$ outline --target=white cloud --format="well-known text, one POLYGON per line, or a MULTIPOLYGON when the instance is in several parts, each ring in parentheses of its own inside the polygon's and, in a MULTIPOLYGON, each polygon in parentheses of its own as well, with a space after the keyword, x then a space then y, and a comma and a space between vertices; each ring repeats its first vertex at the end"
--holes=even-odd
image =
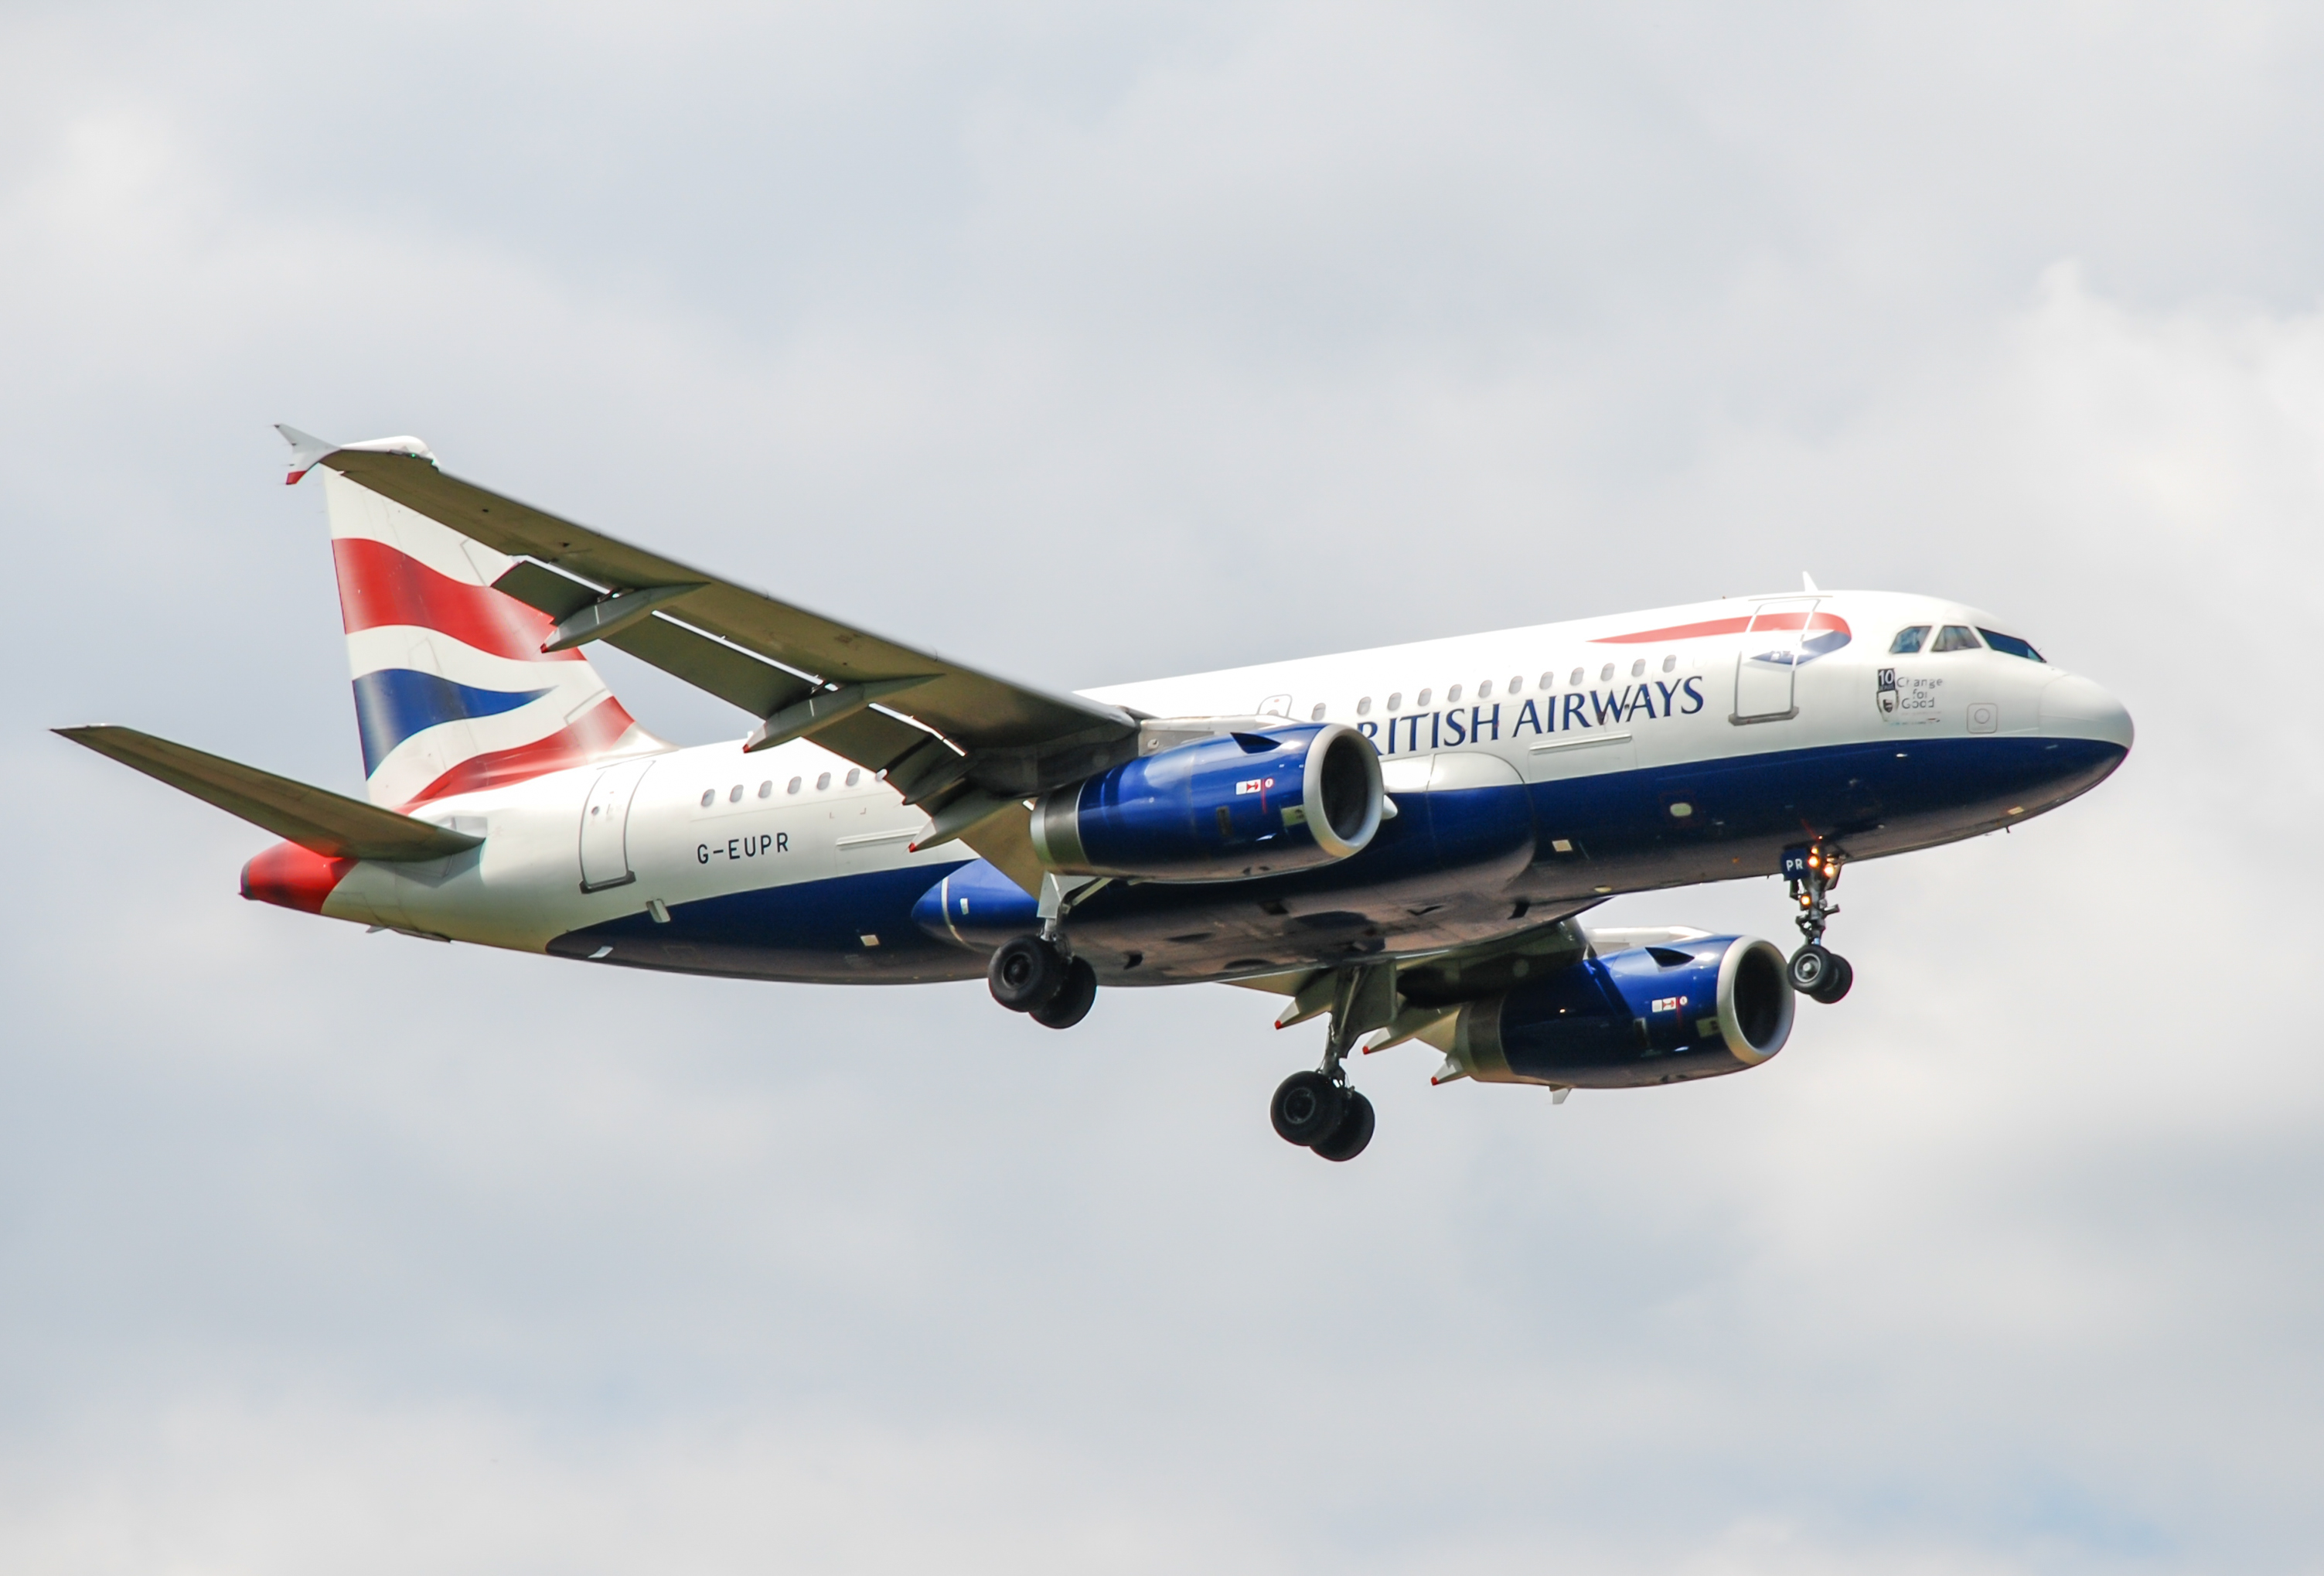
MULTIPOLYGON (((2314 1542, 2317 1036, 2301 1015, 2317 740, 2302 697, 2324 498, 2324 323, 2314 298, 2312 29, 2292 12, 2064 7, 1896 14, 1456 9, 685 11, 54 12, 0 23, 0 502, 15 572, 0 803, 16 834, 0 1052, 0 1563, 26 1570, 999 1566, 1764 1571, 2293 1570, 2314 1542), (318 509, 277 482, 274 419, 346 435, 418 430, 468 474, 1001 667, 1077 684, 1819 579, 1963 595, 2127 697, 2141 746, 2092 798, 2006 837, 1852 870, 1837 932, 1860 983, 1750 1078, 1550 1108, 1521 1090, 1427 1087, 1417 1050, 1366 1065, 1382 1137, 1355 1167, 1323 1168, 1266 1134, 1265 1092, 1314 1046, 1240 992, 1133 995, 1062 1037, 1002 1017, 971 987, 865 994, 628 978, 327 927, 231 899, 253 834, 36 731, 106 717, 342 784, 355 762, 318 509)), ((1626 913, 1776 933, 1783 906, 1760 884, 1626 900, 1626 913)), ((625 673, 650 722, 705 734, 719 714, 625 673)))

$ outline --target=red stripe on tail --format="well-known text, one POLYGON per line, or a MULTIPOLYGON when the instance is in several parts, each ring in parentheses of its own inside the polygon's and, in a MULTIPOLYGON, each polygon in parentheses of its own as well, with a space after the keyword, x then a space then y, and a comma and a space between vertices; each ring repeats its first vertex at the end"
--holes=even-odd
POLYGON ((414 804, 448 796, 522 781, 583 764, 611 748, 635 723, 633 718, 611 695, 564 729, 528 745, 475 756, 450 768, 410 802, 414 804))
POLYGON ((584 654, 577 650, 544 654, 540 649, 555 627, 548 616, 493 589, 456 581, 391 546, 369 538, 336 538, 332 543, 346 633, 390 626, 419 626, 442 633, 481 651, 521 661, 580 661, 584 654))

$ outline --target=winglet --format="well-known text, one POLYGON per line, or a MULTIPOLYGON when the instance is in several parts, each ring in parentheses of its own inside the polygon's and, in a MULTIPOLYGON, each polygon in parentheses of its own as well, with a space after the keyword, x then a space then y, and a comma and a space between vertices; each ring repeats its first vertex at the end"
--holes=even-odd
POLYGON ((287 425, 278 423, 275 430, 291 445, 292 452, 285 485, 296 485, 314 464, 336 450, 337 446, 287 425))
POLYGON ((1810 594, 1821 595, 1820 589, 1814 582, 1809 571, 1802 570, 1803 590, 1810 594))
POLYGON ((280 422, 275 428, 293 449, 285 485, 296 485, 312 467, 333 453, 346 450, 401 454, 435 462, 435 458, 422 439, 410 435, 401 435, 346 444, 335 444, 280 422))

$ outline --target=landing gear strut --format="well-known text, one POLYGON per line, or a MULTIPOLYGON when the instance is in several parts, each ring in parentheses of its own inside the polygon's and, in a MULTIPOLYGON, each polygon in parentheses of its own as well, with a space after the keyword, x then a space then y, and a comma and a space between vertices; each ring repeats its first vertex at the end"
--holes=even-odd
POLYGON ((1393 965, 1377 965, 1342 970, 1332 982, 1332 1019, 1322 1065, 1316 1070, 1295 1072, 1278 1087, 1270 1104, 1270 1118, 1277 1133, 1287 1142, 1310 1148, 1325 1160, 1343 1163, 1361 1154, 1373 1137, 1377 1117, 1370 1100, 1348 1084, 1343 1065, 1344 1056, 1359 1034, 1388 1023, 1394 1016, 1396 999, 1393 965))
POLYGON ((1831 916, 1841 911, 1828 897, 1838 883, 1846 860, 1843 852, 1819 842, 1784 850, 1784 870, 1792 895, 1801 910, 1795 920, 1805 942, 1791 958, 1786 974, 1794 989, 1821 1004, 1834 1004, 1846 996, 1852 985, 1853 970, 1848 960, 1822 945, 1822 937, 1831 916))

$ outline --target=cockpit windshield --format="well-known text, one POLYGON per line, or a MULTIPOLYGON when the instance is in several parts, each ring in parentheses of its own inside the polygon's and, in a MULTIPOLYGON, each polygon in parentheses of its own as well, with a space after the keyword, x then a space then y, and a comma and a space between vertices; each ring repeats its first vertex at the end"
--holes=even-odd
POLYGON ((1921 626, 1902 629, 1895 637, 1889 648, 1890 654, 1911 654, 1920 653, 1931 626, 1921 626))
POLYGON ((1980 642, 1969 627, 1961 626, 1944 626, 1940 631, 1931 649, 1937 654, 1979 649, 1980 642))
POLYGON ((2038 663, 2045 662, 2039 652, 2028 642, 2018 637, 1979 627, 1979 631, 1988 646, 1997 651, 2038 663))

